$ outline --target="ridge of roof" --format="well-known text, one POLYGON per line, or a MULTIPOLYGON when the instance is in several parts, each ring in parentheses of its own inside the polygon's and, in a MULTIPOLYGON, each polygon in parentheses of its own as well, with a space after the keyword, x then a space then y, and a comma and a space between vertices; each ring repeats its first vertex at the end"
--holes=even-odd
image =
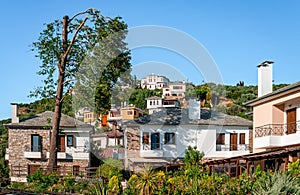
POLYGON ((124 125, 206 125, 229 126, 245 126, 252 127, 252 121, 236 116, 228 115, 220 112, 202 109, 201 112, 201 117, 197 120, 193 120, 189 118, 188 113, 188 109, 181 109, 171 108, 156 112, 150 115, 145 115, 137 119, 125 122, 124 125))
MULTIPOLYGON (((52 121, 54 116, 54 112, 50 111, 45 111, 45 112, 37 114, 33 116, 26 118, 22 120, 18 123, 11 123, 6 125, 10 127, 10 128, 17 127, 42 127, 51 126, 52 124, 51 120, 52 121)), ((60 127, 68 128, 81 127, 91 127, 91 125, 85 123, 79 120, 64 114, 61 115, 60 127)))
POLYGON ((255 99, 251 100, 247 102, 243 103, 243 105, 248 105, 264 99, 272 96, 277 95, 279 94, 295 88, 300 87, 300 81, 293 83, 285 87, 281 88, 277 90, 267 94, 255 99))

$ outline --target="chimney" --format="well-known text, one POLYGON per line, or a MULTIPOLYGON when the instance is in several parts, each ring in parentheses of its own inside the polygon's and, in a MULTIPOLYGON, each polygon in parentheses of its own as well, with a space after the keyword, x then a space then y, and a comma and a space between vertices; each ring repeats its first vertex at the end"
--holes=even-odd
POLYGON ((189 106, 188 113, 189 119, 194 120, 199 120, 201 115, 200 103, 201 102, 194 99, 190 99, 189 102, 189 106))
POLYGON ((13 124, 14 123, 19 123, 19 117, 17 117, 18 109, 17 104, 15 103, 11 103, 12 113, 12 120, 11 118, 13 124))
POLYGON ((273 90, 272 70, 272 66, 274 62, 270 61, 265 61, 261 63, 261 64, 257 66, 258 68, 258 97, 260 97, 272 92, 273 90))

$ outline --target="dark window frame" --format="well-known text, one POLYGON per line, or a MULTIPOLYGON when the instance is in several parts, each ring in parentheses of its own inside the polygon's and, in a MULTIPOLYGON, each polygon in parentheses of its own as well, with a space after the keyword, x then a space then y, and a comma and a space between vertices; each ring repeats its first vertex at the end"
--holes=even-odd
POLYGON ((216 144, 219 145, 225 145, 225 133, 218 133, 217 135, 216 144))
POLYGON ((31 152, 41 152, 42 150, 42 137, 38 134, 32 134, 31 137, 31 152), (34 143, 34 138, 36 138, 37 136, 37 142, 38 142, 36 146, 34 143))
POLYGON ((164 144, 176 144, 175 133, 173 132, 166 132, 164 135, 165 140, 164 138, 164 144))
POLYGON ((240 133, 239 138, 239 144, 246 144, 246 140, 245 137, 246 139, 246 134, 244 133, 240 133))
POLYGON ((74 135, 67 135, 67 147, 74 147, 75 145, 75 139, 74 135), (69 145, 69 138, 71 138, 71 142, 69 145))
POLYGON ((73 173, 73 176, 78 176, 80 172, 80 166, 78 165, 73 165, 73 171, 72 169, 73 173))

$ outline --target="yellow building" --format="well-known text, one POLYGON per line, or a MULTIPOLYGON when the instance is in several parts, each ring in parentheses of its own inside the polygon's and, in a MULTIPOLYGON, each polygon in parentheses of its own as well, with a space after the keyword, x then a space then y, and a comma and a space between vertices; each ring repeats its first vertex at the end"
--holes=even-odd
POLYGON ((84 116, 83 119, 84 119, 84 123, 91 123, 95 121, 95 116, 94 112, 93 112, 88 111, 84 112, 84 116))
POLYGON ((140 109, 134 106, 130 106, 122 108, 121 112, 122 118, 122 120, 133 120, 137 118, 138 118, 143 115, 143 111, 140 109))

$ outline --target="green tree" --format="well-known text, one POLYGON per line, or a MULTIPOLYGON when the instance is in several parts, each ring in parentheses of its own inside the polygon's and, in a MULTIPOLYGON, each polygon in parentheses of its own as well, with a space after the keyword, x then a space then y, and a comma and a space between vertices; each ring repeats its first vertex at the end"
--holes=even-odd
POLYGON ((157 188, 157 179, 155 171, 153 171, 151 167, 146 165, 145 164, 144 168, 140 174, 139 172, 137 179, 135 183, 136 185, 136 187, 139 191, 141 195, 149 195, 153 193, 157 188))
MULTIPOLYGON (((48 166, 50 170, 57 166, 57 149, 58 135, 64 97, 70 94, 75 83, 74 78, 85 58, 92 55, 95 59, 96 49, 92 52, 90 50, 96 46, 101 47, 100 41, 104 39, 114 32, 121 30, 125 27, 127 27, 125 23, 121 21, 121 17, 109 18, 102 16, 99 11, 94 9, 89 9, 87 10, 76 14, 72 17, 65 16, 62 21, 58 20, 46 25, 46 29, 41 32, 38 41, 33 43, 33 48, 32 50, 37 52, 36 57, 40 58, 42 62, 38 74, 47 77, 43 80, 45 86, 36 88, 31 94, 33 96, 45 98, 54 97, 55 95, 54 117, 52 121, 52 135, 51 140, 49 162, 48 166), (79 17, 86 15, 83 19, 79 17), (58 76, 57 80, 54 76, 58 76)), ((103 74, 99 77, 104 80, 103 83, 110 86, 114 82, 116 81, 120 71, 127 69, 130 66, 127 60, 126 64, 123 68, 123 62, 119 63, 119 59, 129 59, 128 53, 120 53, 112 59, 110 61, 113 66, 101 66, 106 68, 103 74), (120 68, 115 71, 114 67, 120 68)), ((105 100, 104 104, 110 101, 105 98, 109 97, 110 93, 101 99, 102 95, 101 93, 104 90, 100 91, 100 98, 94 96, 98 102, 98 99, 105 100)), ((96 104, 97 106, 101 106, 103 104, 96 104)), ((101 82, 98 78, 97 83, 101 82)), ((115 40, 119 40, 120 36, 115 40)))
POLYGON ((124 166, 122 162, 116 159, 112 158, 108 158, 104 160, 102 166, 101 164, 98 170, 97 169, 98 175, 100 172, 100 176, 106 179, 107 180, 114 176, 117 176, 119 180, 122 180, 123 178, 122 171, 124 170, 124 166))
POLYGON ((204 153, 199 151, 198 151, 196 146, 194 147, 188 146, 187 150, 185 152, 185 164, 187 167, 196 166, 200 165, 200 161, 204 155, 204 153))

